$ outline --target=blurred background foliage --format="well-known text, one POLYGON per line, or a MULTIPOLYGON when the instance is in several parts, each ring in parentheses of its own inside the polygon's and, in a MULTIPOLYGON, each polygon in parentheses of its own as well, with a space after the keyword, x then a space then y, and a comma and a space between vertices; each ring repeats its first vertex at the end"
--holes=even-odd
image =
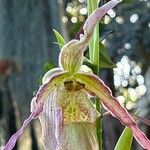
MULTIPOLYGON (((66 41, 76 37, 81 29, 83 24, 87 17, 86 0, 49 0, 45 1, 35 0, 28 0, 24 1, 16 0, 0 0, 0 145, 3 145, 10 136, 20 125, 22 121, 29 113, 30 104, 33 94, 38 88, 38 82, 45 71, 57 65, 57 59, 59 51, 59 47, 55 44, 56 40, 52 30, 53 28, 61 32, 66 41), (45 65, 44 70, 43 69, 44 63, 45 65)), ((100 76, 111 89, 113 91, 113 95, 117 96, 121 104, 129 110, 133 112, 139 108, 141 109, 140 115, 149 118, 150 112, 150 48, 149 50, 150 44, 150 1, 146 0, 123 0, 123 3, 114 9, 109 11, 100 24, 100 35, 103 46, 109 53, 111 59, 116 65, 115 69, 107 65, 105 67, 101 67, 100 76)), ((115 119, 110 116, 103 117, 103 123, 104 149, 109 150, 113 149, 122 131, 122 125, 115 119)), ((33 150, 42 149, 41 142, 40 129, 39 125, 34 123, 30 127, 20 141, 18 145, 15 149, 31 149, 33 150)), ((141 123, 139 123, 149 137, 150 128, 141 123)), ((138 144, 134 142, 133 149, 141 150, 138 144)), ((100 5, 104 4, 107 0, 101 0, 100 5)))

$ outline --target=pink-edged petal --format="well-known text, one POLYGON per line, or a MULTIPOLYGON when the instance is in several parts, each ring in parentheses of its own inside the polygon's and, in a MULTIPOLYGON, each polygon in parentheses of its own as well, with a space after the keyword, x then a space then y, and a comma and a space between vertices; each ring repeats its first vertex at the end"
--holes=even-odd
POLYGON ((48 83, 50 79, 58 73, 62 73, 64 71, 60 68, 54 68, 45 73, 42 79, 42 84, 44 84, 48 83))
POLYGON ((110 1, 101 7, 95 10, 88 18, 85 23, 83 27, 84 33, 85 31, 88 35, 92 33, 95 27, 95 26, 108 11, 114 7, 123 0, 112 0, 110 1))
POLYGON ((138 127, 136 123, 133 119, 131 115, 128 113, 126 109, 122 107, 116 98, 112 96, 112 94, 110 90, 104 83, 101 79, 98 78, 98 76, 89 74, 83 74, 79 73, 75 75, 76 80, 81 83, 84 84, 85 84, 85 88, 90 91, 95 93, 100 99, 102 103, 106 109, 108 111, 115 117, 119 119, 122 123, 132 129, 133 133, 134 136, 141 146, 146 149, 150 150, 150 142, 148 138, 146 136, 138 127))
MULTIPOLYGON (((55 90, 50 93, 45 102, 43 108, 43 110, 38 117, 40 121, 42 129, 42 141, 45 149, 50 150, 56 150, 58 145, 59 132, 60 132, 62 124, 62 113, 61 108, 60 108, 56 106, 57 98, 57 87, 55 90)), ((37 107, 36 98, 35 96, 32 100, 31 108, 31 112, 32 111, 37 107)))
POLYGON ((51 91, 52 91, 62 83, 68 79, 70 78, 71 74, 67 72, 63 72, 57 71, 59 72, 56 72, 52 74, 51 75, 48 80, 47 82, 46 80, 46 84, 42 85, 37 93, 36 97, 37 99, 36 98, 37 105, 45 104, 44 103, 44 102, 48 96, 51 91))
POLYGON ((96 23, 98 23, 103 16, 112 8, 117 5, 120 1, 121 0, 111 0, 111 1, 107 3, 101 7, 95 10, 88 18, 83 27, 84 33, 84 35, 81 34, 80 36, 80 40, 75 39, 70 41, 62 47, 59 57, 59 66, 65 70, 67 71, 74 72, 75 72, 79 71, 81 66, 83 62, 83 58, 84 50, 85 50, 92 35, 92 33, 95 27, 96 23))
MULTIPOLYGON (((39 117, 42 128, 42 140, 44 144, 45 149, 52 150, 74 150, 76 149, 81 150, 85 149, 94 150, 98 150, 97 135, 96 136, 95 123, 96 119, 98 115, 94 107, 90 101, 88 97, 87 93, 84 89, 80 91, 71 91, 67 90, 63 83, 62 84, 49 94, 45 102, 43 107, 43 111, 41 113, 38 117, 39 117), (82 146, 80 146, 81 144, 82 142, 82 146)), ((33 107, 36 107, 36 99, 32 99, 34 100, 33 107)), ((31 109, 34 110, 34 108, 31 109)))
POLYGON ((43 108, 44 103, 46 99, 50 93, 52 91, 68 77, 69 77, 69 74, 64 72, 60 72, 60 71, 58 72, 54 72, 49 78, 49 79, 46 84, 42 85, 39 90, 36 96, 36 101, 37 105, 36 106, 32 111, 31 115, 25 120, 21 128, 10 138, 5 147, 4 150, 10 150, 14 147, 16 142, 20 135, 21 135, 28 124, 39 115, 43 108))
POLYGON ((57 143, 58 146, 59 144, 59 136, 61 132, 61 131, 63 128, 64 123, 63 116, 62 108, 57 108, 55 112, 55 130, 56 128, 55 136, 57 143))
POLYGON ((80 40, 73 40, 69 41, 66 45, 63 46, 59 56, 59 66, 65 70, 68 71, 73 72, 77 72, 80 68, 83 62, 83 55, 84 51, 88 44, 88 42, 86 38, 86 37, 80 40))

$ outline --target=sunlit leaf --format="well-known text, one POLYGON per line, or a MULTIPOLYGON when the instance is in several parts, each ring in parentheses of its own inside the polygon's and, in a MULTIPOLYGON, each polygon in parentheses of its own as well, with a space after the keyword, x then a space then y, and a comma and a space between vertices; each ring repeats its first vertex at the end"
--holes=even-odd
POLYGON ((132 143, 133 137, 132 130, 130 128, 126 127, 125 128, 120 137, 116 145, 114 150, 131 150, 132 143))
POLYGON ((64 39, 59 32, 54 29, 53 30, 57 39, 58 44, 60 48, 60 50, 63 46, 63 45, 67 44, 66 43, 64 39))

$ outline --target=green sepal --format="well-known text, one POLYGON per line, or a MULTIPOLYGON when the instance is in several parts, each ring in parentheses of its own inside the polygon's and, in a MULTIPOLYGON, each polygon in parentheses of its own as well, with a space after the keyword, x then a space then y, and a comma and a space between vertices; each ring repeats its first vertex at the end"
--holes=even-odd
POLYGON ((120 137, 116 145, 114 150, 131 150, 132 143, 133 139, 133 135, 131 129, 127 127, 126 126, 120 137))
POLYGON ((60 50, 66 43, 64 39, 60 33, 54 29, 52 30, 54 31, 57 41, 58 46, 59 44, 60 50))

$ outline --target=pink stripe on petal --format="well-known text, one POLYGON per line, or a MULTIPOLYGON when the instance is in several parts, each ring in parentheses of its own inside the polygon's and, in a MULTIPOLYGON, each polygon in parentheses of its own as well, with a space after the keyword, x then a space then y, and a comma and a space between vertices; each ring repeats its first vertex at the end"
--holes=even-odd
POLYGON ((133 133, 133 134, 135 138, 139 143, 142 147, 148 150, 150 150, 150 142, 148 138, 146 136, 138 127, 136 123, 132 117, 127 111, 126 109, 122 107, 116 98, 112 96, 112 92, 110 90, 104 83, 101 79, 98 78, 98 76, 89 74, 77 74, 76 76, 76 80, 81 83, 85 84, 85 88, 96 94, 100 99, 107 111, 109 111, 114 117, 118 118, 121 122, 127 126, 132 129, 133 133))
MULTIPOLYGON (((62 132, 62 120, 63 122, 62 110, 61 108, 57 106, 57 100, 58 92, 58 88, 56 88, 56 89, 49 93, 49 94, 45 101, 43 108, 43 110, 39 116, 38 115, 41 124, 42 130, 42 141, 44 145, 44 148, 48 150, 56 150, 58 145, 59 141, 60 132, 62 132)), ((32 101, 32 106, 31 104, 33 111, 37 104, 36 99, 35 97, 32 101)))
POLYGON ((59 142, 59 138, 61 130, 62 130, 63 124, 63 116, 62 109, 60 108, 56 108, 55 113, 55 137, 57 142, 59 142))

